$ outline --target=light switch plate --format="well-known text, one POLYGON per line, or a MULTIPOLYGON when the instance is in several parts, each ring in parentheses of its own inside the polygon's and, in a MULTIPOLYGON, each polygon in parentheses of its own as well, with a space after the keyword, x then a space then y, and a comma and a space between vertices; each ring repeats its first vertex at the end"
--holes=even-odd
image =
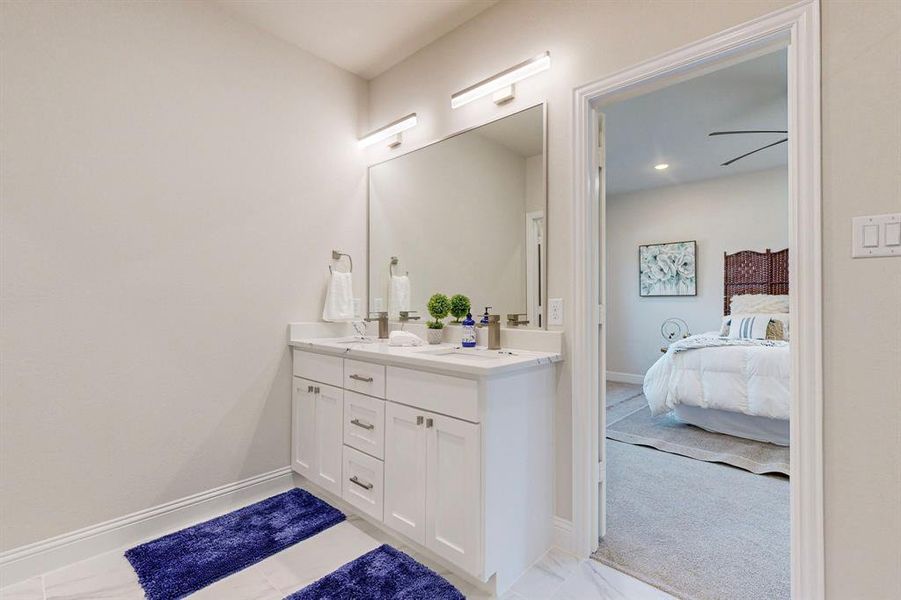
POLYGON ((901 256, 901 213, 893 213, 891 214, 856 217, 852 218, 852 258, 863 258, 893 256, 901 256))
POLYGON ((550 298, 548 301, 548 321, 549 325, 563 325, 563 298, 550 298))

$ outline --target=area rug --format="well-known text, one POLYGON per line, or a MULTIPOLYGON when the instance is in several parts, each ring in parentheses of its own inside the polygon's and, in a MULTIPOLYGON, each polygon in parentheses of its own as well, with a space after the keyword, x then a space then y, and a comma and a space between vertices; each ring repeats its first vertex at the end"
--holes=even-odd
POLYGON ((605 399, 607 408, 610 408, 643 393, 641 385, 630 384, 610 381, 607 381, 605 399))
POLYGON ((787 600, 790 596, 790 512, 788 479, 780 476, 757 475, 718 464, 699 461, 645 447, 610 441, 607 445, 607 532, 593 558, 686 600, 787 600))
POLYGON ((359 557, 312 584, 289 596, 285 600, 404 600, 411 599, 450 600, 464 600, 464 595, 444 578, 402 552, 386 544, 379 547, 359 557))
POLYGON ((679 421, 670 413, 653 417, 639 386, 633 386, 639 389, 638 394, 609 408, 606 438, 627 443, 648 446, 664 451, 704 461, 725 463, 757 474, 774 473, 789 476, 789 448, 766 443, 708 431, 679 421))
POLYGON ((318 533, 344 520, 346 515, 303 489, 293 489, 241 509, 140 545, 125 552, 125 556, 132 565, 149 600, 170 600, 181 598, 318 533))

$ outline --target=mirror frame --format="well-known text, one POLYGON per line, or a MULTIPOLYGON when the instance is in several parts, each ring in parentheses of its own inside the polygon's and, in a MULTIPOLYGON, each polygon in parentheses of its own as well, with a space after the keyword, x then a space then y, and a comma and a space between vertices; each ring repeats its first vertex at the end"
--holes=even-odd
POLYGON ((549 198, 548 165, 548 110, 546 101, 541 101, 476 125, 455 132, 441 138, 403 152, 397 155, 368 165, 366 181, 367 185, 366 192, 367 196, 366 229, 366 282, 365 317, 370 316, 371 287, 372 283, 371 262, 371 169, 375 167, 472 131, 501 120, 538 107, 542 108, 542 137, 544 196, 544 258, 543 262, 544 270, 540 288, 542 326, 533 328, 522 328, 526 330, 548 330, 547 316, 549 259, 549 216, 548 212, 549 198))

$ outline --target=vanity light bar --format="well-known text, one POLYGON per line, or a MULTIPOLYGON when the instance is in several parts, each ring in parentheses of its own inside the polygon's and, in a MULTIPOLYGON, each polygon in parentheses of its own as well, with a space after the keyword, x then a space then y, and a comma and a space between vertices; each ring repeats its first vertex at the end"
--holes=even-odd
POLYGON ((451 100, 451 106, 455 109, 477 99, 493 93, 549 68, 550 64, 550 55, 547 51, 539 55, 516 65, 452 95, 451 100))
POLYGON ((362 149, 380 141, 388 139, 398 135, 402 132, 411 128, 417 125, 418 121, 416 113, 412 113, 368 134, 359 140, 359 145, 362 149))

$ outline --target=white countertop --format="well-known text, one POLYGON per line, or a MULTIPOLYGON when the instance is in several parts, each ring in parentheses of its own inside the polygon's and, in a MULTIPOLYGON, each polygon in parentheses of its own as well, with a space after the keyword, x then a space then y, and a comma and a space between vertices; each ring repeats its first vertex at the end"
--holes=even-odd
POLYGON ((342 338, 311 338, 290 340, 289 345, 298 349, 389 365, 443 372, 451 375, 490 376, 562 362, 562 355, 558 353, 506 348, 499 350, 489 350, 483 347, 465 348, 452 344, 425 345, 414 347, 390 346, 386 340, 368 338, 364 341, 359 338, 346 337, 342 338))

